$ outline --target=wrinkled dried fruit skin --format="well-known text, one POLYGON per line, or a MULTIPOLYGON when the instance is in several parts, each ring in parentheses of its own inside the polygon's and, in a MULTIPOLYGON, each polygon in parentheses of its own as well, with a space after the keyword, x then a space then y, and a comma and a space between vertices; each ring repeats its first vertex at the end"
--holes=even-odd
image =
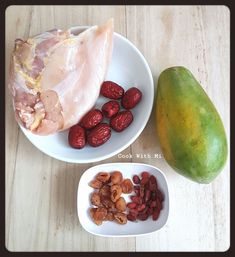
POLYGON ((129 179, 124 179, 121 184, 122 190, 122 191, 124 194, 128 194, 132 192, 133 190, 133 185, 131 180, 129 179))
POLYGON ((124 111, 119 112, 116 116, 115 116, 110 119, 110 126, 117 132, 121 132, 129 126, 132 122, 134 118, 132 112, 128 110, 124 111))
POLYGON ((86 129, 90 129, 94 127, 100 123, 103 119, 103 115, 101 111, 97 109, 92 109, 94 110, 90 110, 82 119, 80 123, 81 126, 86 129))
POLYGON ((145 204, 141 204, 137 207, 137 211, 140 212, 144 210, 146 206, 145 204))
POLYGON ((110 186, 108 185, 104 185, 100 188, 99 192, 102 198, 103 197, 109 198, 110 196, 110 186))
POLYGON ((95 128, 92 129, 88 135, 87 140, 90 146, 97 147, 105 143, 111 136, 111 130, 109 125, 104 123, 100 123, 102 124, 98 124, 95 128))
POLYGON ((74 148, 81 149, 85 146, 86 142, 86 135, 85 131, 81 126, 77 124, 77 125, 72 126, 69 130, 68 139, 69 145, 74 148))
POLYGON ((140 185, 144 185, 148 183, 149 179, 145 177, 141 179, 140 184, 140 185))
POLYGON ((142 199, 144 197, 144 193, 145 189, 142 185, 140 188, 140 195, 139 195, 142 199))
POLYGON ((137 215, 139 216, 136 217, 139 217, 137 218, 143 221, 147 220, 148 218, 148 214, 146 213, 141 214, 143 213, 137 215))
POLYGON ((97 209, 99 208, 91 208, 89 209, 90 215, 92 219, 95 223, 97 225, 101 225, 102 224, 102 220, 96 220, 94 217, 95 214, 97 209))
POLYGON ((89 184, 89 186, 95 189, 100 189, 102 186, 102 182, 98 180, 94 179, 96 180, 92 180, 89 184))
POLYGON ((130 221, 136 221, 136 216, 133 216, 130 212, 127 216, 127 219, 130 221))
POLYGON ((138 213, 138 210, 134 208, 135 209, 130 209, 130 211, 129 211, 132 216, 137 217, 138 213))
POLYGON ((103 207, 98 207, 95 212, 93 216, 94 218, 94 220, 99 221, 103 221, 105 218, 107 214, 107 209, 103 207))
POLYGON ((100 197, 99 193, 95 192, 93 194, 92 192, 91 199, 91 203, 96 206, 102 206, 100 197))
POLYGON ((157 220, 159 216, 160 212, 161 211, 156 208, 153 209, 152 218, 153 220, 157 220))
POLYGON ((114 219, 114 214, 112 212, 108 212, 105 218, 106 221, 113 221, 114 219))
POLYGON ((116 201, 115 206, 118 211, 122 212, 126 210, 126 202, 124 198, 122 197, 121 197, 116 201))
MULTIPOLYGON (((150 175, 149 172, 147 172, 145 171, 141 173, 141 177, 144 178, 149 178, 150 177, 150 175)), ((155 176, 151 175, 153 177, 155 176)))
POLYGON ((121 184, 121 183, 123 179, 122 173, 119 171, 114 171, 113 173, 112 171, 111 178, 111 183, 114 184, 121 184))
POLYGON ((147 202, 151 199, 151 191, 147 189, 145 190, 144 201, 147 202))
POLYGON ((126 109, 131 109, 135 107, 140 101, 142 97, 142 93, 138 88, 134 87, 133 87, 129 89, 125 92, 125 93, 122 99, 122 106, 126 109))
POLYGON ((128 203, 127 206, 129 210, 129 214, 127 216, 128 220, 133 221, 137 219, 142 220, 142 221, 147 220, 149 216, 153 216, 152 217, 153 220, 157 220, 163 207, 162 202, 164 198, 162 192, 158 189, 157 184, 157 180, 155 176, 148 174, 150 173, 145 171, 141 173, 141 179, 136 175, 133 176, 133 182, 136 182, 137 185, 134 186, 134 192, 137 194, 135 195, 130 196, 132 202, 128 203))
POLYGON ((157 198, 161 201, 165 200, 164 199, 164 197, 161 191, 158 189, 157 192, 157 198))
POLYGON ((110 174, 106 172, 99 172, 96 177, 96 179, 104 183, 108 181, 110 177, 110 174))
POLYGON ((131 200, 135 203, 139 205, 140 204, 142 204, 142 201, 141 197, 135 196, 131 196, 131 200))
POLYGON ((127 204, 127 206, 129 209, 133 209, 136 208, 137 204, 135 202, 131 202, 127 204))
POLYGON ((100 94, 105 97, 112 99, 119 99, 123 96, 124 92, 124 89, 116 83, 115 83, 111 81, 106 81, 102 83, 100 94))
POLYGON ((126 224, 127 222, 127 215, 123 213, 118 212, 114 214, 114 217, 116 221, 120 224, 126 224))
POLYGON ((138 175, 134 175, 133 178, 133 183, 136 184, 140 184, 140 177, 139 179, 138 175))
POLYGON ((120 108, 120 106, 118 102, 116 101, 112 101, 114 100, 110 101, 106 103, 102 106, 102 111, 105 117, 110 118, 117 114, 119 112, 120 108))
POLYGON ((114 202, 116 202, 120 197, 122 193, 122 189, 120 185, 112 185, 111 188, 111 200, 114 202))
POLYGON ((102 199, 102 203, 105 208, 115 210, 115 205, 110 199, 106 198, 104 199, 102 199))

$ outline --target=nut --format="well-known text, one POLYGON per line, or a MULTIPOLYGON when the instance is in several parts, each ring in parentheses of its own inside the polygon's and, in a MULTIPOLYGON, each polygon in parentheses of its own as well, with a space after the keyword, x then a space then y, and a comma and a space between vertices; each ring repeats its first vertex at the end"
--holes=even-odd
POLYGON ((96 177, 96 179, 104 183, 109 181, 110 175, 109 173, 105 172, 99 172, 96 177))
POLYGON ((120 224, 126 224, 127 222, 127 215, 123 213, 119 212, 118 212, 114 214, 114 217, 116 221, 120 224))
POLYGON ((114 184, 120 184, 122 182, 123 178, 122 173, 119 171, 114 171, 113 173, 112 171, 111 178, 111 183, 114 184))
POLYGON ((120 198, 122 191, 122 189, 120 185, 112 185, 111 188, 111 199, 114 203, 115 202, 120 198))
POLYGON ((122 191, 123 193, 128 194, 132 192, 133 190, 133 185, 130 179, 124 179, 122 183, 121 182, 122 191))
POLYGON ((102 182, 95 179, 96 180, 92 180, 89 184, 89 186, 95 189, 100 189, 102 186, 102 182))
POLYGON ((121 197, 116 201, 115 206, 117 210, 122 212, 126 210, 126 202, 124 198, 122 197, 121 197))
POLYGON ((99 193, 95 192, 91 195, 91 203, 96 206, 102 206, 100 197, 99 193))

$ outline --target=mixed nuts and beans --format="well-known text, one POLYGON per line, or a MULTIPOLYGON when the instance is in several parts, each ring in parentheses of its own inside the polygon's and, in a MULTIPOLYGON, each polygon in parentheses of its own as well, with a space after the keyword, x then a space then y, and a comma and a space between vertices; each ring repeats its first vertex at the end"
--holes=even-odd
POLYGON ((90 202, 94 206, 90 208, 90 215, 95 224, 100 225, 105 221, 114 221, 120 224, 126 224, 128 220, 133 222, 139 220, 143 221, 148 219, 151 215, 152 220, 157 220, 163 207, 162 202, 164 201, 164 197, 161 191, 159 190, 156 177, 145 170, 139 175, 134 175, 132 179, 124 178, 120 171, 114 171, 110 173, 106 172, 99 172, 94 179, 88 185, 96 190, 90 195, 90 202), (130 194, 135 193, 130 196, 130 202, 127 203, 122 194, 130 194))

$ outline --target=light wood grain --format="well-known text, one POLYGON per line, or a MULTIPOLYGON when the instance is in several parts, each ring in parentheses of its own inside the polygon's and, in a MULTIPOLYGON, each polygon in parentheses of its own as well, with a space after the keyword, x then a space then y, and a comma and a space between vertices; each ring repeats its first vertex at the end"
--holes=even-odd
MULTIPOLYGON (((105 238, 93 236, 84 231, 78 221, 76 210, 76 192, 78 183, 83 171, 94 164, 70 164, 58 161, 43 154, 32 145, 19 130, 15 121, 11 101, 10 93, 6 89, 6 247, 12 251, 226 251, 230 244, 230 208, 230 179, 229 158, 223 171, 214 182, 208 185, 200 185, 190 181, 175 173, 166 163, 163 158, 155 158, 155 154, 162 154, 155 128, 154 111, 145 129, 137 140, 121 154, 133 154, 133 158, 122 158, 118 155, 102 162, 128 161, 149 163, 162 169, 166 175, 169 183, 170 197, 170 213, 168 221, 164 228, 148 236, 143 236, 135 238, 105 238), (139 154, 149 154, 153 158, 140 158, 139 154)), ((55 27, 64 29, 72 26, 100 24, 110 17, 115 17, 115 31, 125 36, 137 46, 149 63, 156 86, 159 74, 164 69, 171 66, 182 65, 190 69, 199 80, 219 111, 229 139, 229 96, 230 92, 229 83, 229 58, 230 52, 229 35, 229 24, 230 14, 228 8, 221 6, 10 6, 6 11, 6 77, 8 77, 9 61, 15 38, 25 38, 55 27)))

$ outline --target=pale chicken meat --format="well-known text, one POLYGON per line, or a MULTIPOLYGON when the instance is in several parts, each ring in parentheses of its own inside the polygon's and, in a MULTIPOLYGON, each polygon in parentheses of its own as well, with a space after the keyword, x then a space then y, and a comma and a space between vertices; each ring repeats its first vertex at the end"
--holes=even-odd
POLYGON ((12 57, 9 84, 13 97, 13 103, 17 121, 27 129, 38 135, 47 135, 67 129, 79 122, 84 115, 94 106, 99 94, 101 85, 105 78, 111 58, 113 46, 113 20, 111 19, 103 25, 99 26, 94 26, 77 35, 73 35, 70 30, 65 31, 57 30, 48 31, 24 41, 19 39, 15 43, 15 48, 12 57))

